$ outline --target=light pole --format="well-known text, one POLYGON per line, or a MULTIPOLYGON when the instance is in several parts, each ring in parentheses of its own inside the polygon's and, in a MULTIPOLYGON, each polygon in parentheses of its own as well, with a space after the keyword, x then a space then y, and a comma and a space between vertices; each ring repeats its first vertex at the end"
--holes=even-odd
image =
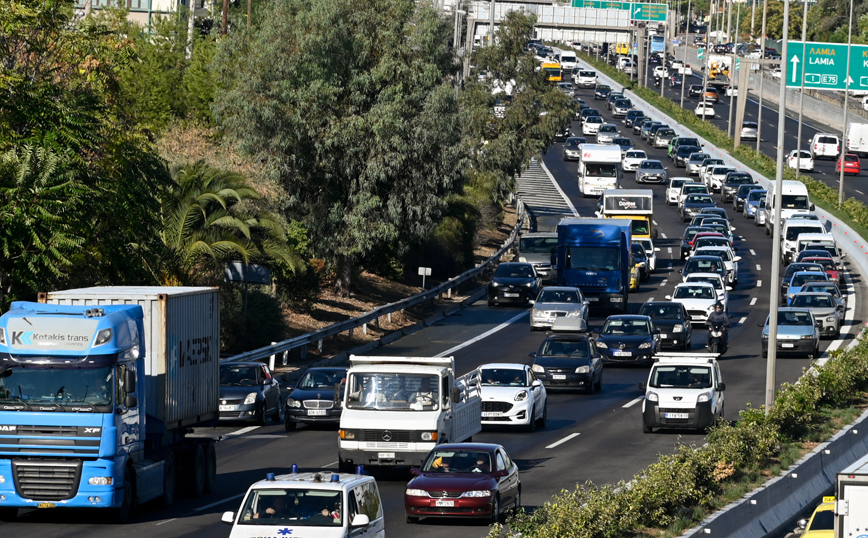
MULTIPOLYGON (((770 307, 766 381, 765 414, 768 415, 775 399, 776 382, 775 377, 777 346, 777 332, 778 310, 780 287, 773 285, 770 294, 770 307)), ((783 62, 779 95, 779 118, 777 136, 776 183, 774 206, 775 210, 775 224, 780 227, 782 197, 784 146, 784 141, 786 105, 786 62, 783 62)), ((773 241, 771 275, 779 274, 781 259, 777 254, 780 250, 781 236, 776 232, 773 241)), ((789 2, 784 2, 782 41, 782 58, 787 58, 787 50, 789 15, 789 2)))
POLYGON ((750 40, 753 41, 755 34, 755 20, 756 4, 756 0, 753 0, 753 5, 751 15, 751 25, 750 40))
POLYGON ((689 40, 691 19, 690 13, 691 4, 691 0, 688 0, 687 19, 685 41, 683 45, 684 47, 684 58, 682 62, 681 90, 680 101, 680 108, 684 109, 684 95, 686 80, 685 69, 687 57, 687 45, 689 40))
POLYGON ((853 3, 853 0, 850 0, 850 10, 848 30, 847 69, 845 83, 843 127, 841 141, 842 149, 839 156, 840 162, 839 188, 838 207, 840 209, 843 202, 844 168, 844 155, 846 151, 846 132, 848 116, 849 100, 850 68, 849 64, 852 44, 853 3))
MULTIPOLYGON (((734 42, 732 50, 730 54, 730 65, 729 69, 730 75, 730 88, 736 87, 738 86, 734 86, 736 73, 736 64, 737 60, 735 51, 735 47, 738 43, 738 39, 734 39, 730 42, 734 42)), ((729 111, 727 126, 727 132, 728 136, 732 136, 733 131, 732 120, 734 105, 737 99, 737 98, 731 91, 729 111)), ((738 37, 738 22, 740 18, 740 7, 741 3, 740 1, 737 8, 736 27, 735 37, 738 37)))
POLYGON ((764 74, 763 70, 765 59, 766 36, 767 10, 768 0, 763 0, 763 11, 762 26, 760 67, 759 71, 760 75, 759 100, 757 130, 756 151, 759 152, 760 148, 762 124, 761 122, 763 105, 763 86, 764 74))
MULTIPOLYGON (((803 101, 805 90, 804 86, 805 80, 805 70, 803 65, 800 87, 798 123, 797 131, 796 162, 796 179, 798 179, 800 172, 801 150, 803 115, 803 101)), ((805 59, 806 51, 806 24, 808 11, 808 4, 805 0, 804 5, 802 32, 803 49, 801 58, 805 59)))

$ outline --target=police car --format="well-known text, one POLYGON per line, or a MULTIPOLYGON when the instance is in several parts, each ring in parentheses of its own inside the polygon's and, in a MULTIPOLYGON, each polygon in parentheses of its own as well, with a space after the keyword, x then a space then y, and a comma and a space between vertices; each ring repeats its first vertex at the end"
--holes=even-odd
POLYGON ((224 512, 222 522, 232 525, 230 538, 239 538, 296 536, 334 538, 357 536, 384 538, 384 517, 378 488, 375 478, 361 474, 361 465, 357 470, 357 474, 339 473, 324 471, 299 473, 297 465, 293 465, 289 474, 277 475, 268 472, 265 480, 258 481, 249 488, 238 512, 224 512))
POLYGON ((724 417, 724 393, 725 387, 716 358, 718 354, 698 353, 657 354, 657 360, 652 366, 647 383, 641 383, 640 388, 646 392, 642 407, 644 433, 651 433, 654 428, 693 429, 701 430, 714 425, 724 417))

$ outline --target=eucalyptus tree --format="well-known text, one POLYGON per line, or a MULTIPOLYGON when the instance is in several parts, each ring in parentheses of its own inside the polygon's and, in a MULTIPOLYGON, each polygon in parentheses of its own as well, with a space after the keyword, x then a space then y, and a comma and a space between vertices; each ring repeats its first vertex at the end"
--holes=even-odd
POLYGON ((385 245, 399 253, 429 235, 445 205, 444 198, 455 189, 461 153, 461 124, 451 77, 455 71, 451 47, 451 23, 426 4, 417 5, 411 0, 290 0, 267 3, 255 28, 230 34, 220 45, 214 61, 219 88, 214 103, 215 116, 226 137, 243 150, 270 163, 286 192, 286 213, 301 221, 308 231, 312 250, 337 268, 336 292, 349 294, 355 263, 385 245))

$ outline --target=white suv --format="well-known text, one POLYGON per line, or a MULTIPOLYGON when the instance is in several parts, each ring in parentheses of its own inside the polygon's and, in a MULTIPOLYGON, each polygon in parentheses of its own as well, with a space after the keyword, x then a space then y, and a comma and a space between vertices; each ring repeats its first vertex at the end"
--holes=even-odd
POLYGON ((814 135, 810 142, 809 150, 813 159, 824 158, 837 159, 840 153, 841 146, 839 137, 833 134, 825 133, 819 133, 814 135))
POLYGON ((591 70, 584 69, 580 69, 574 76, 574 83, 578 86, 584 88, 592 88, 596 86, 597 80, 597 75, 595 71, 591 70))
POLYGON ((232 525, 230 538, 245 538, 253 536, 274 536, 285 535, 290 528, 296 528, 307 536, 349 537, 357 535, 360 530, 364 530, 364 535, 373 538, 384 538, 384 515, 377 483, 373 477, 360 474, 337 473, 330 471, 297 473, 297 466, 293 465, 293 472, 281 475, 267 474, 266 479, 254 483, 246 493, 239 512, 224 512, 222 522, 232 525))
POLYGON ((715 354, 695 353, 688 357, 681 355, 657 355, 658 361, 653 364, 647 383, 640 384, 640 388, 645 391, 645 398, 642 405, 643 433, 650 433, 656 428, 691 429, 702 430, 717 423, 724 416, 724 396, 725 386, 715 354))

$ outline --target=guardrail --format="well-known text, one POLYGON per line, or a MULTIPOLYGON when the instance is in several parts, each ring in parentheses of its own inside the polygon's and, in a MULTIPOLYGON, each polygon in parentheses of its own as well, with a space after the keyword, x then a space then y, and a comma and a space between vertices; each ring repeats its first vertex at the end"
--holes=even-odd
POLYGON ((450 297, 454 289, 475 278, 503 256, 515 241, 526 217, 526 210, 522 201, 518 198, 516 202, 517 222, 510 235, 498 251, 486 260, 474 268, 464 272, 429 290, 397 302, 388 304, 357 317, 296 337, 268 346, 221 359, 221 361, 260 361, 269 360, 270 366, 273 370, 276 357, 281 354, 285 360, 291 350, 300 349, 300 359, 306 358, 308 346, 315 344, 321 352, 323 340, 347 331, 352 339, 355 328, 360 328, 366 335, 368 324, 373 323, 377 326, 381 318, 436 298, 443 295, 450 297))

